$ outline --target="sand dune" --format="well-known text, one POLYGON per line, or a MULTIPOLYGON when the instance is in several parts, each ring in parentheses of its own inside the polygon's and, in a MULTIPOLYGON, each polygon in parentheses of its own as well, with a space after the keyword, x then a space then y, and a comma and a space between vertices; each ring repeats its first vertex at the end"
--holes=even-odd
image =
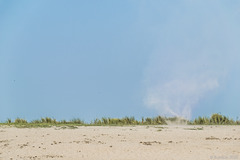
POLYGON ((165 126, 142 126, 106 127, 83 127, 79 127, 76 129, 70 129, 61 127, 43 128, 26 128, 0 127, 0 159, 5 160, 9 159, 16 160, 26 159, 27 160, 45 160, 52 159, 73 160, 77 159, 96 160, 157 160, 161 159, 168 160, 172 159, 177 160, 192 159, 190 160, 217 159, 240 159, 240 126, 191 126, 183 125, 177 126, 171 125, 165 126))

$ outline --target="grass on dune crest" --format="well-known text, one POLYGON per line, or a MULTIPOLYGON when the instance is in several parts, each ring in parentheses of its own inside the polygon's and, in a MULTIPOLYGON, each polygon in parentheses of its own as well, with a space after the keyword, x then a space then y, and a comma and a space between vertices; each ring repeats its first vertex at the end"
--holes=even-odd
POLYGON ((240 121, 237 120, 235 121, 225 116, 218 114, 213 114, 210 118, 208 117, 199 117, 191 121, 177 117, 163 117, 159 116, 151 118, 148 117, 146 118, 143 117, 141 120, 138 120, 133 117, 115 118, 108 118, 102 117, 104 118, 98 119, 98 118, 89 123, 87 123, 80 119, 64 120, 57 121, 56 119, 48 117, 42 118, 37 120, 33 120, 28 122, 27 120, 19 118, 14 119, 16 120, 7 119, 7 121, 3 123, 0 123, 0 125, 4 125, 13 126, 20 128, 25 128, 44 127, 48 127, 57 126, 61 127, 66 126, 73 129, 77 127, 74 126, 113 126, 134 125, 166 125, 170 122, 171 123, 180 122, 185 124, 194 125, 240 125, 240 121))
POLYGON ((234 121, 233 119, 229 119, 229 118, 223 115, 216 113, 215 114, 211 114, 213 115, 209 118, 210 117, 199 117, 194 120, 191 122, 189 122, 189 124, 198 125, 240 125, 240 121, 238 120, 234 121))
POLYGON ((73 119, 69 121, 65 120, 63 120, 57 121, 56 119, 48 117, 39 119, 37 120, 33 120, 28 122, 27 120, 19 118, 17 118, 14 120, 8 119, 5 123, 1 123, 0 125, 6 125, 18 127, 22 128, 33 127, 42 127, 61 126, 114 126, 133 125, 165 125, 167 124, 164 117, 158 116, 157 117, 149 118, 142 118, 141 120, 137 120, 133 117, 115 118, 106 118, 104 117, 100 119, 96 119, 93 121, 89 123, 87 123, 80 119, 73 119))
POLYGON ((148 118, 142 118, 141 120, 137 120, 133 117, 125 117, 120 119, 118 118, 104 118, 104 117, 101 119, 96 119, 91 123, 89 124, 96 125, 163 125, 167 124, 164 118, 160 116, 156 116, 158 117, 148 118))

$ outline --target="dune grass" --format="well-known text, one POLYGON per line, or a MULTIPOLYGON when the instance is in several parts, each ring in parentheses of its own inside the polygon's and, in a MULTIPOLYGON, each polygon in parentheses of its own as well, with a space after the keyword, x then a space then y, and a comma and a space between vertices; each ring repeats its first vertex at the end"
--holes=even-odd
POLYGON ((194 120, 191 122, 189 122, 189 124, 198 125, 240 125, 240 121, 238 120, 234 121, 233 119, 229 119, 229 118, 223 115, 216 113, 215 114, 211 114, 213 115, 209 118, 210 117, 199 117, 194 120))
POLYGON ((7 121, 3 123, 0 123, 0 125, 4 125, 13 126, 20 128, 28 128, 41 127, 64 126, 68 126, 71 128, 75 128, 72 126, 114 126, 133 125, 165 125, 167 124, 164 117, 158 116, 157 117, 149 118, 142 118, 141 120, 137 120, 133 117, 115 118, 108 118, 104 117, 100 119, 96 119, 93 121, 89 123, 87 123, 80 119, 74 119, 67 121, 68 120, 63 120, 57 121, 56 119, 48 117, 30 121, 24 120, 26 119, 16 118, 15 120, 7 119, 7 121))
POLYGON ((147 118, 142 117, 142 119, 138 120, 133 117, 115 118, 108 118, 104 117, 100 119, 94 119, 91 123, 87 123, 80 119, 64 120, 57 121, 56 119, 48 117, 43 118, 36 120, 28 121, 24 119, 20 118, 16 118, 15 120, 7 119, 4 123, 0 123, 0 125, 4 125, 13 126, 20 128, 31 128, 42 127, 42 128, 46 127, 50 127, 54 126, 59 127, 67 126, 64 128, 70 128, 75 129, 77 125, 78 126, 115 126, 136 125, 167 125, 167 123, 172 122, 170 123, 178 122, 180 121, 190 125, 240 125, 240 121, 236 120, 236 121, 225 116, 218 114, 213 114, 210 118, 208 117, 199 117, 191 121, 177 117, 163 117, 159 116, 151 118, 147 117, 147 118))

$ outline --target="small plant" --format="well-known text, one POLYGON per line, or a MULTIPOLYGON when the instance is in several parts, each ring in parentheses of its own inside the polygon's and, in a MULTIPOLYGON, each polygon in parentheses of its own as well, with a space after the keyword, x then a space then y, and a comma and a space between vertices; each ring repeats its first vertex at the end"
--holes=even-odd
POLYGON ((60 124, 66 124, 69 123, 65 120, 62 120, 61 119, 60 124))
POLYGON ((145 122, 144 124, 148 124, 148 125, 152 124, 152 119, 151 118, 147 118, 146 117, 145 122))
POLYGON ((95 119, 93 123, 95 125, 101 125, 102 123, 103 122, 99 119, 95 119))
POLYGON ((76 124, 84 124, 84 121, 83 121, 78 118, 77 119, 73 119, 69 122, 71 123, 76 124))
POLYGON ((47 117, 45 118, 41 118, 41 123, 43 123, 56 124, 57 123, 56 119, 52 119, 52 118, 47 117))
POLYGON ((11 119, 7 119, 6 123, 11 124, 12 122, 12 120, 11 119))
POLYGON ((229 125, 240 124, 240 123, 237 122, 239 121, 235 121, 231 119, 227 118, 227 117, 217 113, 213 114, 212 115, 210 118, 206 117, 199 117, 194 120, 194 121, 189 123, 189 124, 200 125, 229 125))
POLYGON ((15 119, 14 123, 17 124, 24 124, 29 123, 27 121, 23 119, 18 118, 16 119, 15 119))

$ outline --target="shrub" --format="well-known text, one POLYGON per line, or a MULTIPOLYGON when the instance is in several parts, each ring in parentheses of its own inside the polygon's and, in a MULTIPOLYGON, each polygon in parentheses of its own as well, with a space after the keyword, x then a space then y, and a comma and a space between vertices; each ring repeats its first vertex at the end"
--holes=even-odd
POLYGON ((23 119, 18 118, 16 119, 15 119, 14 123, 17 124, 24 124, 29 123, 27 121, 23 119))
POLYGON ((6 123, 10 124, 11 122, 12 124, 12 120, 11 119, 7 119, 6 123))
POLYGON ((73 119, 69 122, 71 123, 76 124, 84 124, 84 121, 83 121, 78 118, 77 119, 73 119))
POLYGON ((210 125, 208 124, 215 125, 229 125, 238 124, 238 121, 235 121, 231 119, 227 118, 227 117, 217 113, 213 114, 212 115, 210 118, 204 117, 199 117, 194 120, 192 124, 191 122, 190 124, 201 125, 210 125))
POLYGON ((97 119, 94 120, 93 124, 96 125, 101 125, 102 123, 102 121, 101 120, 97 118, 97 119))
POLYGON ((200 125, 206 124, 210 124, 210 122, 209 118, 205 117, 199 117, 195 119, 193 124, 200 125))
POLYGON ((213 124, 219 125, 222 124, 231 124, 232 122, 233 121, 229 122, 231 121, 225 116, 223 116, 219 114, 214 114, 211 116, 210 123, 213 124))
POLYGON ((152 122, 153 120, 153 124, 157 124, 155 125, 161 124, 159 125, 163 124, 167 124, 165 120, 165 119, 160 116, 156 116, 158 117, 153 118, 152 122))
POLYGON ((52 118, 47 117, 45 118, 41 118, 41 122, 44 123, 51 123, 49 124, 53 123, 56 124, 57 123, 56 119, 52 119, 52 118))

